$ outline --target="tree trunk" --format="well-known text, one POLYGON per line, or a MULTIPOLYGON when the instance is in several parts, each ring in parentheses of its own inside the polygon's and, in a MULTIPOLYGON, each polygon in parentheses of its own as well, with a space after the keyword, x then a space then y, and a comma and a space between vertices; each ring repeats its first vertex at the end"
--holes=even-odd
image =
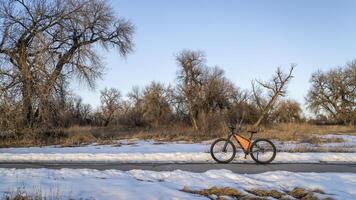
POLYGON ((43 97, 41 94, 39 109, 39 116, 40 122, 42 127, 47 128, 51 126, 50 115, 51 111, 50 110, 50 105, 49 101, 48 96, 47 94, 43 94, 43 97))
POLYGON ((34 123, 34 115, 32 103, 33 97, 33 83, 31 73, 29 67, 24 59, 23 58, 21 53, 20 56, 15 58, 17 58, 16 62, 19 67, 19 69, 21 73, 21 80, 22 84, 21 88, 22 98, 22 114, 23 126, 26 127, 32 127, 34 123))
POLYGON ((199 129, 197 125, 197 120, 193 117, 191 117, 191 122, 194 130, 198 130, 199 129))
POLYGON ((22 114, 23 126, 26 127, 32 127, 33 125, 34 120, 33 117, 32 96, 31 89, 29 84, 23 84, 22 88, 21 90, 23 99, 22 102, 22 114))
POLYGON ((188 102, 188 110, 189 114, 193 129, 196 130, 198 130, 199 129, 197 123, 197 118, 195 114, 194 115, 193 110, 191 105, 192 104, 188 102))
POLYGON ((270 111, 272 108, 280 93, 278 92, 277 92, 268 103, 264 109, 263 109, 261 114, 259 118, 255 124, 254 123, 253 127, 256 128, 260 125, 262 121, 270 111))

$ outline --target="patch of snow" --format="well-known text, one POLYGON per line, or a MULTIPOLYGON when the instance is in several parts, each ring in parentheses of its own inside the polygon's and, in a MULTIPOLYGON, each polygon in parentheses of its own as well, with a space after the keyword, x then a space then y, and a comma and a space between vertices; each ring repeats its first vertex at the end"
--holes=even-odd
MULTIPOLYGON (((133 139, 129 140, 119 140, 115 142, 117 144, 109 145, 98 145, 94 144, 77 147, 70 147, 50 146, 40 147, 18 148, 0 148, 0 154, 3 153, 24 154, 29 153, 58 154, 64 154, 83 153, 96 154, 100 153, 105 154, 128 153, 199 153, 203 152, 205 153, 209 152, 210 144, 214 141, 206 141, 199 143, 188 143, 183 141, 179 142, 159 142, 151 140, 142 140, 133 139)), ((312 151, 316 150, 321 147, 328 148, 344 148, 348 152, 356 151, 356 136, 350 135, 334 135, 331 134, 319 136, 323 138, 341 138, 346 142, 334 143, 324 143, 318 144, 302 143, 295 141, 284 141, 284 142, 275 140, 273 141, 279 151, 291 151, 302 148, 309 149, 312 151)))
MULTIPOLYGON (((86 153, 69 153, 61 154, 53 153, 49 154, 39 153, 30 153, 20 154, 4 153, 0 154, 0 162, 106 162, 129 163, 189 163, 210 162, 214 162, 210 154, 211 153, 199 153, 126 153, 108 154, 98 153, 94 154, 86 153)), ((299 153, 277 152, 277 155, 273 163, 307 163, 330 162, 351 162, 356 163, 356 153, 299 153)), ((242 153, 238 154, 233 162, 253 162, 249 155, 246 160, 242 153)))
POLYGON ((268 172, 260 174, 236 174, 226 170, 211 170, 204 173, 195 173, 177 170, 169 172, 157 172, 141 170, 133 170, 126 172, 115 170, 110 170, 102 171, 87 169, 63 169, 59 170, 41 169, 0 169, 0 196, 4 196, 7 192, 15 190, 19 187, 23 187, 27 190, 33 190, 34 187, 39 189, 44 197, 53 195, 53 191, 57 191, 60 199, 78 198, 112 199, 206 199, 204 197, 182 192, 181 190, 185 187, 194 190, 205 189, 213 187, 231 187, 241 191, 248 189, 275 189, 280 191, 291 190, 296 187, 302 187, 310 190, 319 189, 323 190, 331 197, 337 199, 353 199, 356 195, 356 174, 350 173, 295 173, 282 171, 268 172))
POLYGON ((356 136, 352 135, 339 135, 329 134, 327 135, 316 135, 314 136, 319 137, 324 139, 335 138, 339 138, 344 140, 344 142, 336 142, 328 143, 312 144, 303 142, 293 141, 279 141, 275 140, 273 141, 279 151, 295 151, 299 149, 304 149, 307 151, 313 151, 311 152, 323 150, 327 152, 330 151, 356 152, 356 136))
POLYGON ((351 142, 356 143, 356 136, 354 135, 342 135, 330 134, 326 134, 328 135, 323 135, 320 137, 325 138, 339 138, 343 139, 348 142, 351 142))
POLYGON ((176 142, 166 142, 160 143, 150 140, 146 141, 142 140, 119 140, 116 145, 92 145, 77 147, 66 147, 50 146, 40 147, 18 148, 0 148, 0 153, 12 153, 17 154, 34 153, 57 154, 90 153, 148 153, 161 153, 192 152, 208 152, 211 142, 196 143, 176 142))
MULTIPOLYGON (((51 146, 41 147, 19 148, 0 148, 0 162, 111 162, 134 163, 144 162, 148 163, 157 162, 164 162, 168 163, 179 162, 213 162, 209 152, 210 145, 213 141, 207 141, 200 143, 172 142, 157 142, 150 140, 146 141, 142 140, 119 140, 116 145, 91 145, 80 147, 63 147, 51 146)), ((278 151, 276 158, 273 162, 303 162, 307 163, 324 162, 356 162, 356 152, 351 150, 356 149, 356 136, 344 135, 325 135, 326 138, 339 137, 345 140, 345 143, 332 143, 318 144, 300 143, 293 141, 284 142, 274 141, 278 151), (315 152, 295 153, 284 151, 293 151, 293 149, 304 148, 312 150, 322 147, 327 149, 343 147, 348 148, 351 152, 341 153, 324 152, 320 153, 315 152)), ((240 148, 234 162, 252 162, 251 158, 245 159, 240 148)))

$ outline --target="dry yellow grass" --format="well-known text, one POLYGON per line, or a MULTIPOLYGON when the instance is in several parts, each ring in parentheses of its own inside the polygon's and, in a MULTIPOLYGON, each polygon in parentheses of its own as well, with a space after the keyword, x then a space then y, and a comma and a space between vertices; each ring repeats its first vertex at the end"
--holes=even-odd
MULTIPOLYGON (((84 127, 76 126, 64 129, 44 130, 36 130, 26 129, 16 134, 12 133, 8 135, 4 134, 0 135, 0 147, 40 146, 49 145, 78 146, 95 142, 99 144, 112 144, 114 140, 135 138, 144 139, 150 139, 160 141, 181 141, 196 142, 213 139, 220 137, 226 137, 229 131, 226 127, 217 130, 195 131, 190 127, 178 125, 172 125, 172 126, 153 128, 106 127, 84 127)), ((260 138, 276 139, 282 141, 298 141, 312 143, 316 144, 326 142, 344 142, 339 139, 321 139, 313 135, 336 134, 347 134, 356 135, 356 126, 326 126, 314 125, 303 123, 301 124, 277 124, 270 127, 262 127, 260 131, 253 137, 260 138)), ((242 133, 248 136, 250 134, 242 133)))
POLYGON ((261 131, 255 136, 265 138, 281 140, 282 141, 294 141, 312 137, 314 135, 337 134, 341 134, 356 135, 356 126, 352 126, 330 125, 314 125, 306 123, 288 123, 284 124, 277 124, 272 127, 267 128, 265 127, 261 128, 261 131))
POLYGON ((237 190, 232 188, 226 187, 222 188, 214 187, 208 189, 198 190, 191 190, 185 187, 181 190, 181 191, 189 193, 196 194, 203 196, 209 197, 213 195, 215 195, 218 197, 222 196, 226 196, 238 198, 242 196, 244 196, 237 190))
MULTIPOLYGON (((56 185, 50 186, 51 188, 50 192, 46 194, 42 192, 42 188, 41 187, 37 185, 33 185, 30 189, 25 188, 25 184, 13 190, 8 192, 4 192, 4 194, 0 199, 7 200, 49 200, 47 199, 55 200, 59 200, 64 198, 61 198, 61 193, 60 188, 56 185)), ((71 199, 75 199, 73 198, 68 198, 71 199)))
POLYGON ((276 199, 280 199, 284 194, 285 193, 275 190, 267 190, 256 189, 252 190, 245 190, 248 192, 256 196, 263 197, 272 197, 276 199))
MULTIPOLYGON (((315 194, 325 194, 324 192, 318 189, 312 190, 308 190, 303 188, 297 187, 290 191, 284 191, 286 192, 275 190, 252 189, 242 192, 236 189, 228 187, 221 188, 217 187, 207 188, 209 189, 196 190, 192 190, 186 187, 184 187, 181 191, 194 194, 204 196, 213 199, 223 199, 222 197, 226 196, 238 199, 245 200, 250 200, 271 199, 269 198, 278 199, 290 199, 313 200, 319 200, 315 194)), ((331 199, 330 196, 326 198, 331 199)))

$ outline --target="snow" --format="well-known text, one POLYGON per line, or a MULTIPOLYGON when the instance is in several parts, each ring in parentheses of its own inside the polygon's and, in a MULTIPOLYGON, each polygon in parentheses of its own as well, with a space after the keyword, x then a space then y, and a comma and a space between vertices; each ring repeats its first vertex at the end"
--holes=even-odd
POLYGON ((296 173, 281 171, 270 172, 259 174, 246 175, 233 173, 227 170, 212 170, 202 173, 195 173, 177 170, 170 172, 157 172, 141 170, 133 170, 126 172, 115 170, 110 170, 102 171, 87 169, 63 169, 59 170, 41 169, 0 169, 0 196, 4 196, 8 192, 12 192, 20 187, 27 191, 40 190, 42 196, 47 197, 59 197, 60 199, 79 198, 87 199, 91 198, 98 199, 193 199, 205 199, 204 197, 182 192, 182 188, 188 188, 192 190, 205 189, 215 186, 220 187, 232 187, 242 192, 246 189, 275 189, 281 191, 291 190, 296 187, 302 187, 310 190, 319 189, 324 191, 331 197, 337 199, 351 199, 356 196, 356 174, 348 173, 296 173))
MULTIPOLYGON (((200 143, 174 142, 157 142, 150 140, 146 141, 140 140, 121 140, 113 145, 95 145, 95 144, 79 147, 65 147, 51 146, 41 147, 19 148, 0 148, 0 162, 107 162, 130 163, 151 163, 156 162, 173 163, 192 162, 196 163, 203 162, 213 162, 209 152, 210 145, 213 141, 207 141, 200 143)), ((294 149, 301 148, 306 148, 312 150, 320 147, 335 148, 342 147, 352 149, 356 147, 356 136, 346 135, 324 135, 323 138, 342 138, 346 142, 336 143, 323 143, 318 145, 306 143, 298 143, 294 141, 284 142, 274 141, 278 151, 276 158, 273 162, 278 163, 298 162, 303 163, 334 162, 356 162, 356 153, 349 151, 343 153, 327 152, 307 152, 303 153, 287 152, 294 149)), ((253 162, 249 156, 245 160, 243 152, 239 151, 234 162, 253 162)))
MULTIPOLYGON (((103 163, 107 162, 126 163, 190 163, 213 162, 210 153, 200 152, 202 153, 125 153, 109 154, 97 153, 93 154, 87 153, 73 153, 59 154, 55 153, 51 154, 36 153, 18 154, 4 153, 0 154, 0 162, 74 162, 92 162, 103 163)), ((331 162, 356 162, 356 153, 298 153, 278 152, 276 157, 273 163, 308 163, 331 162)), ((245 160, 243 154, 239 154, 233 162, 239 163, 240 162, 253 162, 249 156, 245 160)))
MULTIPOLYGON (((295 187, 303 187, 311 190, 320 189, 328 193, 332 198, 341 199, 351 199, 356 196, 356 174, 352 173, 296 173, 281 171, 276 171, 259 174, 236 174, 226 170, 211 170, 204 173, 195 173, 177 170, 169 172, 157 172, 141 170, 122 171, 116 170, 101 171, 89 169, 63 169, 59 170, 43 169, 0 169, 0 197, 19 188, 29 191, 41 191, 42 195, 50 199, 56 199, 59 194, 61 199, 79 198, 88 199, 92 198, 99 199, 133 199, 206 199, 203 197, 179 191, 185 187, 194 190, 210 188, 214 186, 223 187, 232 187, 243 192, 246 189, 276 189, 282 191, 291 190, 295 187)), ((98 145, 94 144, 80 147, 62 147, 54 146, 23 148, 0 148, 0 162, 94 162, 141 163, 187 163, 213 162, 209 152, 211 141, 207 141, 200 143, 174 142, 162 142, 135 140, 121 140, 113 145, 98 145)), ((321 137, 330 138, 339 137, 346 141, 341 143, 328 143, 318 144, 300 143, 291 141, 287 142, 274 141, 278 150, 283 151, 278 153, 273 163, 292 163, 345 162, 356 163, 356 136, 344 135, 326 135, 321 137), (294 153, 286 151, 303 147, 310 149, 322 147, 333 148, 345 147, 351 150, 345 153, 318 152, 294 153)), ((244 159, 241 150, 233 162, 253 162, 250 157, 244 159)))
MULTIPOLYGON (((200 143, 174 142, 162 142, 158 143, 151 140, 146 141, 140 140, 121 140, 113 145, 95 145, 95 144, 79 147, 65 147, 51 146, 41 147, 19 148, 0 148, 0 162, 107 162, 130 163, 145 163, 162 162, 166 163, 199 162, 213 162, 209 152, 210 145, 213 141, 207 141, 200 143)), ((356 153, 352 151, 348 151, 343 153, 321 152, 307 152, 303 153, 285 152, 284 151, 292 150, 298 148, 307 148, 309 149, 318 148, 322 145, 329 148, 347 147, 351 149, 356 147, 356 136, 346 135, 324 135, 325 138, 339 137, 345 140, 345 142, 339 143, 330 143, 315 145, 307 143, 299 143, 291 141, 285 142, 274 141, 278 150, 283 152, 278 152, 276 157, 273 163, 286 163, 290 162, 307 163, 330 162, 351 162, 356 163, 356 153)), ((243 153, 239 151, 234 162, 253 162, 249 156, 245 160, 243 153)))
POLYGON ((295 151, 299 149, 304 149, 308 151, 318 151, 322 150, 327 152, 328 151, 340 151, 340 150, 344 152, 356 152, 356 136, 352 135, 341 135, 329 134, 327 135, 314 135, 317 137, 321 137, 322 139, 339 138, 344 140, 344 142, 324 143, 317 144, 313 144, 297 141, 288 141, 284 142, 280 141, 273 141, 277 148, 281 151, 295 151))
POLYGON ((78 147, 68 147, 50 146, 40 147, 18 148, 0 148, 0 153, 12 153, 16 154, 27 153, 44 153, 48 154, 57 153, 65 154, 74 153, 163 153, 168 152, 172 153, 177 152, 208 152, 209 150, 210 140, 202 143, 197 143, 175 142, 160 142, 160 143, 150 140, 145 141, 143 140, 119 140, 113 145, 90 145, 78 147))

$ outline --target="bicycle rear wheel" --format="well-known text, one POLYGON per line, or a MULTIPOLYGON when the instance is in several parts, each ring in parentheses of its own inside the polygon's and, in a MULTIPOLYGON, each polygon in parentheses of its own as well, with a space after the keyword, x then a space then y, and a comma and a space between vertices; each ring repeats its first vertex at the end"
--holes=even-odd
POLYGON ((257 139, 251 144, 250 151, 251 156, 254 161, 260 164, 267 164, 273 161, 276 155, 276 148, 274 144, 270 141, 266 139, 257 139))
POLYGON ((219 163, 227 163, 231 162, 234 158, 236 154, 236 149, 233 143, 229 140, 224 138, 219 138, 221 139, 218 139, 212 143, 210 150, 211 155, 214 160, 219 163))

